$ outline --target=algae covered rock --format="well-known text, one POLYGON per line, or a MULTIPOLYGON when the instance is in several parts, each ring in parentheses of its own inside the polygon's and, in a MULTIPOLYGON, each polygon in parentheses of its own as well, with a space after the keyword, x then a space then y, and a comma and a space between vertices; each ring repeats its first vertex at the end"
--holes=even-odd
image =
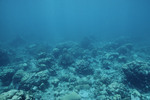
POLYGON ((2 93, 1 95, 0 93, 0 100, 35 100, 33 97, 33 96, 26 92, 22 90, 10 90, 10 91, 2 93))
MULTIPOLYGON (((131 92, 131 100, 141 100, 142 96, 139 92, 140 91, 134 90, 132 91, 131 92)), ((143 100, 143 99, 142 98, 142 100, 143 100)))
POLYGON ((75 66, 76 70, 75 68, 76 72, 77 73, 83 75, 90 75, 94 73, 94 68, 93 70, 90 66, 90 63, 88 61, 82 60, 78 60, 80 61, 77 61, 75 66))
MULTIPOLYGON (((116 82, 112 82, 114 83, 109 84, 106 90, 107 90, 107 93, 112 96, 114 95, 114 98, 122 98, 122 99, 126 97, 127 96, 129 95, 127 95, 129 91, 127 90, 124 84, 116 82)), ((115 100, 122 100, 120 99, 112 99, 115 100)))
POLYGON ((61 55, 59 59, 59 64, 65 67, 70 66, 74 61, 74 57, 70 54, 66 53, 62 55, 61 55))
POLYGON ((54 63, 54 58, 52 57, 48 57, 44 58, 38 59, 37 63, 38 61, 38 63, 37 67, 41 70, 45 70, 46 69, 51 68, 51 67, 54 63))
POLYGON ((128 63, 123 67, 123 71, 126 77, 127 81, 135 87, 141 90, 145 91, 149 91, 150 87, 150 77, 149 79, 150 75, 150 64, 145 62, 139 61, 135 61, 133 62, 128 63))
POLYGON ((18 84, 24 76, 25 74, 26 73, 22 70, 18 70, 14 75, 13 78, 13 82, 14 84, 18 84))
POLYGON ((5 85, 6 86, 10 84, 12 80, 13 75, 15 74, 15 70, 13 69, 8 69, 4 68, 2 71, 1 69, 0 78, 4 86, 5 85))
POLYGON ((44 89, 48 86, 49 72, 47 70, 43 70, 45 71, 41 71, 36 73, 29 73, 21 71, 17 72, 14 76, 13 82, 15 86, 16 86, 20 89, 27 90, 31 90, 35 88, 36 87, 38 87, 39 90, 43 90, 44 89))

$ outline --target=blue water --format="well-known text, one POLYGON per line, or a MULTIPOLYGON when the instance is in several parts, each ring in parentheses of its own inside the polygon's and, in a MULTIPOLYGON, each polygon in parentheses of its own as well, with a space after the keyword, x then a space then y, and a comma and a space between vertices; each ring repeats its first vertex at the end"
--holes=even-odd
POLYGON ((0 0, 0 100, 6 100, 14 98, 22 98, 16 100, 24 100, 28 97, 32 100, 150 100, 150 44, 150 0, 0 0))
POLYGON ((91 35, 91 34, 96 36, 103 37, 113 37, 125 35, 128 36, 130 35, 135 36, 139 36, 148 35, 150 32, 150 14, 149 12, 150 8, 149 4, 150 4, 149 0, 120 0, 93 0, 95 1, 89 0, 43 0, 45 1, 39 0, 23 0, 25 1, 15 0, 12 1, 8 0, 0 0, 0 37, 11 38, 18 34, 32 40, 33 39, 37 39, 41 38, 44 40, 53 40, 54 38, 58 39, 66 39, 71 40, 78 39, 85 36, 91 35))

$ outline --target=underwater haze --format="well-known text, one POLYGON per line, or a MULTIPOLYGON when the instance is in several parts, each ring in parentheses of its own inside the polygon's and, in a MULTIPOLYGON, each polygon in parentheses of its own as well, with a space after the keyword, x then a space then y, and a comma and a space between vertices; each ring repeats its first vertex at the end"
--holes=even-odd
POLYGON ((68 40, 75 40, 82 37, 86 36, 91 35, 102 37, 116 37, 124 35, 139 36, 148 35, 150 32, 150 14, 149 12, 150 8, 149 4, 150 4, 149 0, 120 0, 93 0, 95 1, 89 0, 43 0, 45 1, 39 0, 22 0, 24 1, 16 0, 11 1, 9 0, 0 0, 0 38, 5 37, 5 41, 9 37, 11 38, 18 34, 23 37, 30 39, 39 39, 46 40, 44 39, 55 41, 51 39, 57 38, 57 40, 61 39, 68 40))
POLYGON ((0 0, 0 100, 150 100, 150 0, 0 0))

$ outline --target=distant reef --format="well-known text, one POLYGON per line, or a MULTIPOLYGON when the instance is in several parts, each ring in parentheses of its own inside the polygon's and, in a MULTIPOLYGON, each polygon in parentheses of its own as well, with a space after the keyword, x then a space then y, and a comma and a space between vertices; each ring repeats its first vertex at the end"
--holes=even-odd
MULTIPOLYGON (((21 46, 17 45, 11 47, 7 46, 4 47, 0 46, 0 100, 150 100, 150 47, 134 43, 125 38, 120 39, 112 41, 95 41, 89 38, 85 38, 80 42, 66 41, 52 46, 51 44, 33 43, 22 44, 21 46)), ((18 39, 22 42, 23 40, 18 39)), ((13 43, 17 41, 16 39, 13 43)))

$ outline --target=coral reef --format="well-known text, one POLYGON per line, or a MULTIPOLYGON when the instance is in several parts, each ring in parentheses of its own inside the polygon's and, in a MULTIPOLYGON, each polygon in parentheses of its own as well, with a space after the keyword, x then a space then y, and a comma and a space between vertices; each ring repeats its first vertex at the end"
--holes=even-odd
POLYGON ((28 90, 34 90, 35 88, 41 90, 45 89, 48 85, 49 74, 47 70, 42 71, 35 73, 28 73, 21 70, 18 70, 14 76, 13 78, 13 82, 14 86, 15 86, 19 89, 28 90))
POLYGON ((141 90, 145 91, 149 91, 150 87, 150 78, 149 80, 150 74, 150 63, 148 63, 141 61, 135 61, 133 62, 128 63, 123 67, 123 71, 125 75, 128 82, 129 82, 134 86, 140 89, 141 90))
POLYGON ((88 61, 82 60, 78 60, 80 61, 77 61, 75 66, 76 68, 76 72, 79 74, 85 75, 89 75, 94 74, 94 70, 90 67, 90 63, 88 61))
POLYGON ((12 90, 14 89, 11 90, 7 92, 3 92, 5 93, 0 94, 0 100, 35 100, 32 95, 24 91, 20 90, 12 90))
MULTIPOLYGON (((1 71, 0 76, 1 82, 2 80, 2 85, 3 85, 7 86, 11 84, 12 78, 15 73, 15 70, 14 69, 10 69, 4 68, 6 69, 0 70, 1 71)), ((6 67, 6 66, 5 65, 5 67, 6 67)))
POLYGON ((13 47, 5 50, 5 48, 0 49, 0 94, 0 99, 3 100, 53 100, 150 100, 150 95, 149 97, 150 89, 150 67, 150 59, 149 46, 145 47, 135 45, 134 43, 129 43, 128 39, 112 41, 104 41, 96 42, 90 38, 86 38, 79 43, 74 42, 70 42, 59 43, 53 46, 37 43, 19 46, 16 48, 13 47))
POLYGON ((65 67, 70 66, 74 61, 74 59, 72 55, 67 53, 66 53, 62 55, 61 55, 59 59, 59 64, 65 67))

